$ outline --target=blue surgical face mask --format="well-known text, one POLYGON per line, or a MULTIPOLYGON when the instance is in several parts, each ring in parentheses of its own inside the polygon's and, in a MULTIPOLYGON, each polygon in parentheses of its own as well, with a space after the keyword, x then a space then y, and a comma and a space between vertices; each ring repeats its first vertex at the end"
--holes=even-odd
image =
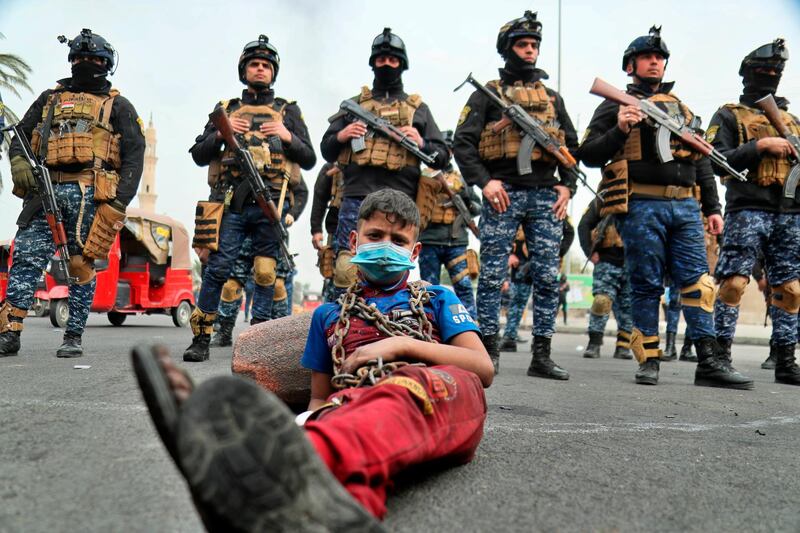
POLYGON ((370 282, 380 285, 389 284, 399 279, 407 271, 415 268, 414 263, 411 259, 412 251, 389 241, 381 241, 357 246, 357 254, 351 259, 351 263, 356 265, 365 278, 370 282))

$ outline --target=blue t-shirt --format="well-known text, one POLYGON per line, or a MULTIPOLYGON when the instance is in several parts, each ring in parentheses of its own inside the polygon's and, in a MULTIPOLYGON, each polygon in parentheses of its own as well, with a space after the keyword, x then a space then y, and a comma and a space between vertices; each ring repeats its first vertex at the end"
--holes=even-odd
MULTIPOLYGON (((430 301, 425 307, 426 314, 433 327, 433 337, 440 342, 445 343, 458 334, 468 331, 481 332, 467 310, 451 289, 442 286, 434 285, 426 287, 431 296, 430 301)), ((328 303, 317 308, 313 315, 305 349, 301 361, 302 366, 311 370, 333 375, 332 349, 336 342, 334 331, 339 317, 340 307, 337 303, 328 303)), ((345 350, 348 355, 359 346, 387 337, 371 324, 355 317, 351 317, 351 326, 344 343, 345 350)), ((375 304, 384 315, 391 315, 393 311, 397 312, 410 309, 409 304, 410 291, 406 288, 393 293, 364 297, 368 304, 375 304)), ((406 318, 394 317, 392 319, 409 320, 412 327, 416 327, 416 319, 410 316, 406 318)))

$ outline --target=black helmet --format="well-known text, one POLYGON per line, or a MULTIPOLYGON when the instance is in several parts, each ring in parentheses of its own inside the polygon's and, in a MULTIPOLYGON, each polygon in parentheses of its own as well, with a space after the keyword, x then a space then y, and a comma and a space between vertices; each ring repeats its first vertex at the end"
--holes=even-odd
POLYGON ((261 34, 257 41, 252 41, 245 45, 239 59, 238 66, 239 80, 246 85, 245 68, 249 60, 256 58, 261 58, 271 62, 273 69, 273 84, 277 77, 280 64, 280 60, 278 52, 274 45, 272 45, 266 35, 261 34))
POLYGON ((743 75, 746 68, 766 67, 773 68, 782 73, 785 62, 789 57, 788 49, 785 46, 785 40, 782 38, 777 38, 771 43, 760 46, 748 54, 742 61, 739 71, 739 75, 743 75))
POLYGON ((381 55, 387 55, 397 57, 401 62, 401 69, 405 70, 409 68, 409 64, 405 44, 401 38, 391 32, 391 28, 386 27, 381 34, 377 35, 373 40, 369 62, 370 67, 374 67, 375 59, 381 55))
POLYGON ((622 70, 625 71, 628 64, 631 59, 640 54, 648 52, 656 52, 662 55, 665 59, 669 59, 670 53, 665 43, 660 36, 661 27, 652 26, 649 31, 649 35, 638 37, 631 42, 624 52, 622 62, 622 70))
POLYGON ((508 22, 501 27, 498 34, 496 46, 499 54, 505 59, 508 52, 517 38, 524 37, 533 37, 541 42, 541 34, 542 24, 537 19, 537 12, 532 12, 528 9, 522 17, 508 22))
POLYGON ((71 62, 77 57, 97 57, 104 60, 108 71, 112 70, 118 61, 118 55, 112 45, 100 35, 94 33, 89 29, 84 28, 80 34, 70 41, 63 35, 58 36, 59 42, 68 44, 69 48, 68 61, 71 62))
POLYGON ((451 150, 453 149, 454 137, 454 131, 452 130, 446 130, 442 132, 445 145, 451 150))

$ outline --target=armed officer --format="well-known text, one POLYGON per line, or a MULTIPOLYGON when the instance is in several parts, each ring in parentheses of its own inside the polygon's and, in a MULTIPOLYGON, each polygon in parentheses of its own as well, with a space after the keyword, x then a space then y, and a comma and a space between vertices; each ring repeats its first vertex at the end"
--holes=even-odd
MULTIPOLYGON (((203 240, 218 241, 218 249, 210 252, 197 305, 191 320, 193 341, 184 353, 184 361, 203 361, 208 359, 210 338, 223 287, 239 254, 245 236, 250 235, 253 240, 255 292, 252 314, 254 323, 271 318, 280 242, 280 234, 257 205, 251 188, 236 166, 230 164, 232 155, 228 147, 224 149, 221 135, 210 121, 189 151, 199 166, 209 166, 210 203, 215 211, 224 209, 216 240, 205 235, 203 240)), ((291 184, 300 183, 300 168, 307 170, 315 166, 316 158, 300 109, 295 102, 276 97, 272 88, 279 72, 280 62, 278 51, 264 34, 244 47, 238 63, 239 80, 247 86, 241 97, 219 103, 216 108, 223 108, 229 117, 234 132, 244 137, 243 145, 249 150, 265 182, 269 183, 273 200, 278 201, 285 179, 291 184)), ((208 221, 211 217, 203 212, 197 215, 208 221)))
MULTIPOLYGON (((500 290, 506 274, 509 252, 518 227, 522 224, 533 266, 531 270, 534 297, 533 356, 527 375, 566 380, 570 375, 550 359, 550 347, 558 304, 559 247, 563 233, 562 223, 575 181, 570 173, 559 170, 560 180, 555 174, 557 162, 537 146, 532 153, 532 172, 521 176, 515 163, 520 144, 520 135, 514 124, 495 132, 494 126, 502 117, 501 110, 477 90, 470 97, 462 112, 455 135, 454 154, 459 167, 468 183, 480 187, 484 198, 480 222, 482 267, 477 290, 477 308, 484 344, 497 370, 499 366, 499 328, 500 290)), ((549 76, 536 66, 541 38, 541 24, 529 10, 525 15, 502 26, 497 37, 497 51, 505 61, 505 66, 499 70, 500 80, 489 82, 486 86, 508 104, 518 104, 572 151, 577 147, 577 137, 561 96, 541 83, 549 76)))
POLYGON ((336 163, 325 163, 319 172, 315 182, 310 219, 310 225, 312 237, 312 244, 318 253, 318 268, 324 280, 322 295, 324 302, 333 302, 336 298, 333 284, 335 255, 335 238, 343 192, 343 173, 336 163), (323 221, 327 238, 323 244, 323 221))
MULTIPOLYGON (((419 240, 422 244, 419 260, 420 278, 434 285, 439 285, 442 266, 446 266, 454 291, 473 318, 477 320, 472 281, 478 274, 477 254, 472 250, 468 250, 467 220, 458 210, 445 192, 440 192, 437 196, 428 226, 420 235, 419 240)), ((457 169, 449 164, 443 172, 445 180, 451 192, 460 196, 471 217, 478 216, 481 210, 480 201, 472 187, 466 184, 457 169)), ((453 139, 453 132, 449 130, 444 132, 445 143, 451 150, 453 139)))
POLYGON ((718 342, 729 355, 738 317, 739 304, 756 261, 762 253, 766 277, 771 288, 770 312, 773 325, 770 344, 770 356, 776 360, 775 377, 776 382, 800 385, 800 367, 794 362, 800 302, 800 205, 796 197, 785 198, 784 187, 792 169, 798 162, 798 155, 790 143, 779 135, 766 116, 754 103, 760 99, 772 95, 779 109, 780 119, 793 136, 800 136, 800 121, 788 111, 788 100, 775 95, 789 54, 782 38, 759 47, 744 57, 739 71, 744 87, 738 103, 724 105, 713 116, 707 135, 708 140, 727 157, 730 165, 737 170, 749 169, 747 183, 725 178, 726 193, 725 231, 716 276, 721 282, 715 306, 716 333, 718 342))
MULTIPOLYGON (((709 161, 673 137, 671 148, 673 160, 663 164, 656 154, 655 129, 643 121, 643 113, 638 106, 621 106, 607 99, 595 111, 579 153, 581 160, 589 166, 604 167, 600 188, 607 191, 601 215, 614 213, 625 248, 625 259, 632 287, 633 329, 630 346, 640 365, 636 378, 636 383, 654 385, 658 382, 660 349, 658 333, 659 303, 667 268, 680 288, 684 312, 695 342, 699 361, 694 384, 745 389, 753 388, 753 381, 735 370, 715 342, 713 318, 714 284, 708 272, 700 210, 692 189, 696 182, 703 190, 701 197, 703 213, 707 216, 712 233, 718 234, 722 228, 716 185, 709 161)), ((640 99, 648 99, 674 118, 688 125, 692 123, 693 115, 686 105, 670 92, 674 84, 662 82, 670 52, 660 36, 660 28, 653 27, 648 35, 635 38, 623 53, 622 68, 634 80, 627 88, 628 93, 640 99)))
MULTIPOLYGON (((368 130, 361 121, 349 122, 344 114, 338 113, 332 117, 331 122, 321 142, 321 155, 330 163, 338 162, 344 176, 344 188, 336 235, 337 258, 335 264, 334 285, 339 294, 355 281, 356 269, 350 262, 351 254, 349 245, 350 233, 355 230, 358 211, 365 196, 373 192, 387 188, 401 191, 414 199, 430 196, 424 191, 418 194, 420 178, 420 161, 416 156, 394 141, 368 130), (366 149, 356 152, 352 151, 351 140, 366 136, 366 149)), ((404 42, 387 28, 373 40, 369 62, 375 76, 372 87, 363 86, 359 95, 353 98, 361 107, 395 126, 425 153, 435 158, 431 168, 444 170, 449 160, 448 150, 429 108, 417 94, 406 94, 401 74, 410 67, 404 42)))
MULTIPOLYGON (((49 170, 58 206, 64 219, 70 255, 69 270, 69 317, 62 344, 56 353, 57 357, 77 357, 83 355, 82 336, 95 291, 94 259, 104 260, 124 220, 126 207, 136 193, 142 172, 145 143, 141 121, 132 104, 112 88, 108 78, 113 72, 118 57, 110 42, 88 29, 83 29, 75 39, 58 38, 69 46, 68 60, 71 64, 72 76, 58 81, 55 89, 45 90, 26 112, 19 127, 30 141, 35 155, 47 154, 41 158, 49 170)), ((42 209, 42 203, 32 169, 24 155, 19 139, 13 139, 9 150, 14 194, 24 198, 22 213, 19 218, 12 266, 9 277, 7 296, 0 310, 0 356, 16 355, 20 348, 20 334, 40 276, 55 248, 52 235, 42 209)))

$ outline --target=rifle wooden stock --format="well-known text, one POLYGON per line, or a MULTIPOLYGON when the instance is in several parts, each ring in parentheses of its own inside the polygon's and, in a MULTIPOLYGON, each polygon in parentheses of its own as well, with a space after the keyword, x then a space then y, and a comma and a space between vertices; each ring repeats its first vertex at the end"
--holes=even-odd
POLYGON ((770 93, 767 96, 756 101, 755 104, 758 108, 762 110, 772 126, 776 129, 779 135, 784 138, 791 136, 791 132, 782 120, 780 111, 774 98, 770 93))

